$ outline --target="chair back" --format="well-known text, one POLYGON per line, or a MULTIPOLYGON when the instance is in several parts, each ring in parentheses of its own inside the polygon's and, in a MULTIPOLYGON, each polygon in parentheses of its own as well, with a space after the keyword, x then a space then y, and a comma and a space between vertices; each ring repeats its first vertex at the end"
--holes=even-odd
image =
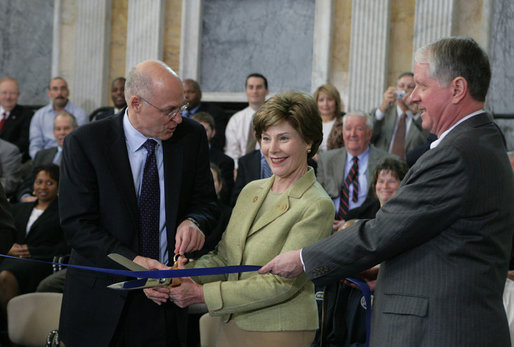
POLYGON ((58 329, 62 297, 62 293, 30 293, 17 296, 13 298, 9 301, 7 306, 8 326, 8 335, 10 340, 16 344, 26 346, 45 346, 48 335, 52 330, 58 329))

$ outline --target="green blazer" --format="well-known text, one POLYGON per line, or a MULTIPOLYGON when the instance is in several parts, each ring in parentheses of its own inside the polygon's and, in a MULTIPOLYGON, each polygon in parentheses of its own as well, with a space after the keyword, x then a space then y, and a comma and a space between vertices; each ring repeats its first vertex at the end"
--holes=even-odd
MULTIPOLYGON (((249 183, 240 194, 225 232, 215 250, 197 260, 190 266, 203 267, 234 265, 263 265, 279 254, 287 251, 300 249, 330 235, 335 212, 332 201, 316 180, 313 169, 309 168, 308 172, 286 191, 279 196, 272 206, 255 221, 256 216, 274 181, 275 176, 249 183)), ((232 318, 241 329, 255 331, 313 330, 318 329, 318 317, 314 294, 314 287, 304 274, 294 279, 287 279, 270 274, 260 275, 256 272, 199 277, 193 279, 203 285, 205 301, 211 315, 221 316, 226 323, 232 318)))

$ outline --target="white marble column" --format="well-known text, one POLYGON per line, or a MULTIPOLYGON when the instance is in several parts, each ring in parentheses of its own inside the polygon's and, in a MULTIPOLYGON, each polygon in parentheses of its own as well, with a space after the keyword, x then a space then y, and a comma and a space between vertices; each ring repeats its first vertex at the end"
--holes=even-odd
POLYGON ((379 103, 382 98, 382 94, 387 82, 388 51, 389 45, 389 28, 391 8, 391 0, 352 0, 352 9, 351 37, 350 50, 350 73, 348 111, 359 110, 368 112, 379 103))
POLYGON ((190 78, 200 82, 200 65, 202 34, 203 4, 203 0, 182 0, 182 8, 181 41, 179 73, 183 79, 190 78))
POLYGON ((333 20, 332 15, 334 11, 334 4, 333 0, 315 0, 315 9, 313 51, 312 71, 311 90, 313 92, 321 85, 329 82, 331 57, 332 38, 333 20))
POLYGON ((127 29, 126 62, 126 74, 138 63, 144 60, 151 59, 155 59, 162 60, 163 52, 165 6, 166 0, 129 0, 127 29))
POLYGON ((60 44, 61 38, 60 40, 61 28, 61 0, 54 0, 54 12, 53 25, 52 50, 51 73, 51 77, 57 76, 59 75, 60 61, 59 57, 60 55, 60 44))
POLYGON ((88 1, 77 1, 77 10, 75 40, 75 50, 73 78, 73 89, 70 96, 71 101, 85 109, 88 113, 96 108, 107 104, 108 77, 111 18, 111 0, 88 0, 88 1))
POLYGON ((415 18, 413 60, 414 62, 414 55, 417 49, 443 37, 451 36, 454 22, 454 0, 416 0, 415 18))

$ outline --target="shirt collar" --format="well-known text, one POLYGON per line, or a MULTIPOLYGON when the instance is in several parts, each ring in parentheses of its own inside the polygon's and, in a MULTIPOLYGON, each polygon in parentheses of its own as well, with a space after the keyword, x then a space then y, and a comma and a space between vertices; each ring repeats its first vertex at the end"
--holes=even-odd
POLYGON ((450 128, 443 132, 439 138, 431 143, 430 145, 430 149, 432 149, 438 146, 445 136, 450 132, 458 125, 464 121, 484 112, 484 111, 485 110, 481 109, 479 110, 474 112, 462 118, 450 128))
MULTIPOLYGON (((365 151, 364 151, 360 154, 357 156, 358 160, 358 162, 362 162, 363 158, 367 156, 369 153, 369 144, 368 146, 365 151)), ((354 156, 347 152, 347 163, 351 162, 352 161, 354 156)))
MULTIPOLYGON (((123 129, 125 133, 126 140, 128 151, 134 153, 139 150, 142 146, 149 138, 145 136, 133 127, 128 117, 128 109, 126 109, 123 117, 123 129)), ((160 140, 154 138, 150 138, 157 142, 160 146, 162 144, 160 140)))

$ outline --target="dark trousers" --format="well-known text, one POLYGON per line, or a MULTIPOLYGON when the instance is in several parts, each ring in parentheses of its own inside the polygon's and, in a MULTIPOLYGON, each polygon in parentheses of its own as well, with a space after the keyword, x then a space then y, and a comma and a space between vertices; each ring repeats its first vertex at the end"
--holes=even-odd
POLYGON ((142 290, 137 290, 129 293, 123 312, 112 340, 109 346, 122 347, 136 346, 183 347, 187 346, 187 318, 186 309, 182 309, 170 302, 165 303, 160 306, 147 298, 142 290))

